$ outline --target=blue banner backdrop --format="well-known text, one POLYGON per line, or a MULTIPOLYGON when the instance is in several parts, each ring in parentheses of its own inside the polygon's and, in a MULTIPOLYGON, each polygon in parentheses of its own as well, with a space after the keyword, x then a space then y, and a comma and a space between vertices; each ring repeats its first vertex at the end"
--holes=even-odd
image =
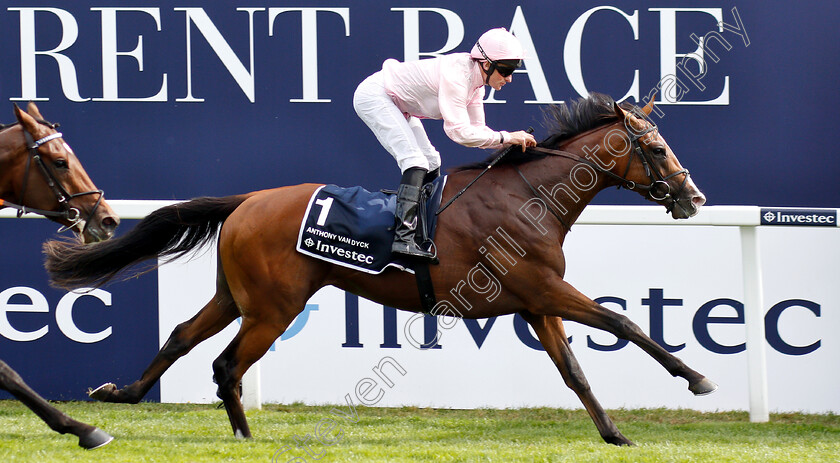
MULTIPOLYGON (((86 389, 111 381, 123 386, 136 380, 158 350, 158 296, 156 272, 115 284, 98 291, 75 294, 49 287, 42 265, 40 250, 42 242, 54 235, 57 226, 45 220, 3 219, 0 223, 0 239, 4 244, 2 272, 0 276, 0 358, 17 371, 32 388, 48 399, 65 400, 81 400, 86 398, 86 389)), ((150 400, 159 401, 160 393, 157 384, 146 397, 150 400)), ((132 227, 136 221, 124 221, 126 228, 132 227)), ((12 398, 7 392, 0 392, 0 398, 12 398)))
MULTIPOLYGON (((518 129, 533 125, 538 138, 545 137, 539 101, 570 101, 585 91, 599 91, 620 98, 629 93, 642 98, 657 86, 684 89, 678 104, 663 104, 659 127, 712 203, 832 207, 840 203, 840 193, 834 183, 840 169, 829 153, 840 95, 836 91, 840 46, 835 25, 840 16, 837 2, 710 2, 701 7, 693 3, 619 1, 610 3, 525 1, 465 1, 449 7, 405 7, 390 1, 342 2, 132 2, 130 7, 98 2, 60 2, 33 7, 12 2, 1 13, 0 98, 15 101, 38 100, 46 117, 63 122, 66 139, 77 150, 92 176, 112 199, 183 199, 200 195, 222 195, 309 181, 380 188, 398 183, 397 166, 354 113, 351 102, 355 86, 388 58, 422 57, 436 51, 468 51, 481 31, 501 25, 512 29, 536 51, 510 85, 491 97, 504 103, 486 104, 487 122, 496 129, 518 129), (700 49, 693 38, 707 38, 700 49), (671 73, 681 80, 667 82, 671 73)), ((486 155, 454 144, 443 135, 439 121, 425 123, 448 168, 486 155)), ((635 195, 605 195, 599 202, 640 203, 635 195)))

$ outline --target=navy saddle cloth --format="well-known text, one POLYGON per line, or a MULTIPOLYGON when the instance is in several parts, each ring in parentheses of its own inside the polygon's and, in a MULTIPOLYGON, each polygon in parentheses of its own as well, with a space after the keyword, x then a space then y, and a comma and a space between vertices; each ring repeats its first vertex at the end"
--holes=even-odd
MULTIPOLYGON (((367 273, 378 274, 390 266, 406 271, 413 272, 410 260, 391 254, 391 248, 394 238, 396 195, 380 192, 370 192, 361 187, 344 188, 333 185, 325 185, 316 190, 311 197, 301 225, 296 249, 306 255, 367 273)), ((424 187, 428 198, 425 209, 425 225, 430 239, 434 237, 436 222, 436 211, 439 206, 446 179, 445 175, 424 187)))

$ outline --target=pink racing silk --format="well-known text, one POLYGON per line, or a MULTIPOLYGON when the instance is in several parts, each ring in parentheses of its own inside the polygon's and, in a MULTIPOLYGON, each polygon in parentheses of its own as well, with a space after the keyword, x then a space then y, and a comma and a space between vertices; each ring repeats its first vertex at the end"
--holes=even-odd
POLYGON ((385 90, 400 110, 406 115, 430 119, 443 119, 445 132, 450 139, 464 146, 484 148, 499 148, 502 135, 509 140, 507 132, 494 131, 485 125, 483 99, 485 95, 484 76, 479 63, 475 61, 466 53, 455 53, 436 58, 406 62, 390 59, 383 62, 383 70, 385 90))

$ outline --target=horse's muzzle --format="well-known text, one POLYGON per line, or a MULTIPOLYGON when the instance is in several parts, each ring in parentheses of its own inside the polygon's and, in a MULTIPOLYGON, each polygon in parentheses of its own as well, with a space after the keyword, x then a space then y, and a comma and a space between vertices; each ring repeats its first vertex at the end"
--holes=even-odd
POLYGON ((101 205, 87 223, 83 221, 77 224, 77 232, 80 232, 82 240, 86 243, 91 243, 108 240, 114 236, 116 228, 119 226, 120 220, 114 211, 103 201, 101 205))
POLYGON ((697 190, 696 193, 687 195, 683 198, 676 200, 673 208, 671 212, 673 219, 686 219, 695 216, 706 201, 706 196, 697 190))

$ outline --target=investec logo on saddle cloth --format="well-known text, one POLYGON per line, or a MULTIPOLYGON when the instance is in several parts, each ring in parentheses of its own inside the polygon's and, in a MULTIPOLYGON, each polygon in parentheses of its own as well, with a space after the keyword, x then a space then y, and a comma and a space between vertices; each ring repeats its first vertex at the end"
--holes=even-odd
POLYGON ((761 208, 761 225, 807 226, 822 226, 837 227, 837 209, 809 209, 787 208, 761 208))
MULTIPOLYGON (((317 189, 311 197, 301 225, 297 246, 298 251, 309 256, 368 273, 378 274, 390 266, 407 271, 411 271, 407 261, 393 258, 391 251, 394 235, 394 214, 397 196, 380 192, 370 192, 360 187, 343 188, 333 185, 326 185, 317 189)), ((442 191, 445 184, 445 176, 432 183, 426 210, 426 225, 430 236, 434 236, 436 217, 434 213, 439 205, 442 191)))

